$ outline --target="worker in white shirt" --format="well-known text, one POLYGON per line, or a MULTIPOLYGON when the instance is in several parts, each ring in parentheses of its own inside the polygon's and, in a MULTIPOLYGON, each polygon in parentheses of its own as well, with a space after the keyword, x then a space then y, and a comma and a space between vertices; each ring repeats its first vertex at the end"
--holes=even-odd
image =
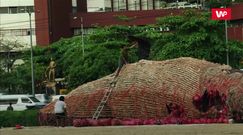
POLYGON ((64 127, 65 126, 66 110, 66 103, 63 101, 65 100, 64 96, 60 96, 59 99, 55 104, 54 113, 55 111, 56 121, 56 126, 60 126, 64 127))

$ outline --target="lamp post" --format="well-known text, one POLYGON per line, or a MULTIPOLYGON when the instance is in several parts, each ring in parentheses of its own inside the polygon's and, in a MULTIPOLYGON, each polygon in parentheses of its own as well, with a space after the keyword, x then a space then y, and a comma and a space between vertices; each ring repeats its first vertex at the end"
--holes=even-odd
POLYGON ((32 29, 31 16, 31 12, 28 8, 27 10, 23 9, 21 9, 28 13, 29 17, 29 22, 30 36, 30 43, 31 49, 30 47, 31 55, 31 72, 32 86, 32 94, 35 98, 35 90, 34 75, 34 71, 33 56, 33 46, 32 33, 32 29))
POLYGON ((134 1, 135 7, 135 12, 137 9, 137 4, 136 0, 134 1))
MULTIPOLYGON (((84 35, 83 22, 83 17, 80 17, 80 22, 81 24, 80 25, 81 37, 82 51, 82 55, 84 58, 84 35)), ((78 17, 73 17, 74 20, 78 19, 78 17)))
MULTIPOLYGON (((225 21, 225 37, 226 51, 226 64, 229 65, 229 52, 228 39, 228 26, 226 18, 225 21)), ((222 6, 221 8, 228 8, 226 6, 222 6)))
POLYGON ((228 33, 227 28, 228 30, 227 25, 227 20, 225 20, 225 35, 226 41, 225 39, 226 47, 226 62, 228 66, 229 64, 229 52, 228 39, 228 33))
POLYGON ((226 6, 222 6, 221 8, 213 8, 211 9, 212 15, 212 20, 225 20, 225 37, 226 53, 226 62, 228 66, 230 64, 229 53, 228 37, 228 31, 227 20, 231 20, 231 8, 227 8, 226 6))

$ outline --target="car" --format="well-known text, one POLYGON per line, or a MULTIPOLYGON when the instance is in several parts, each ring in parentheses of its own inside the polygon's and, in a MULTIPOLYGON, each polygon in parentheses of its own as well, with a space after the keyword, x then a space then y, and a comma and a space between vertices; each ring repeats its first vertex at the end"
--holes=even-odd
POLYGON ((163 8, 165 9, 176 9, 178 4, 174 2, 172 3, 168 3, 166 7, 163 8))
POLYGON ((193 3, 194 4, 189 3, 185 2, 187 3, 183 3, 183 4, 178 6, 178 8, 200 8, 201 6, 201 4, 193 3))
POLYGON ((44 105, 45 107, 45 104, 40 102, 40 101, 31 95, 0 95, 0 111, 6 111, 10 103, 11 103, 14 110, 15 111, 23 111, 29 109, 38 108, 38 109, 43 107, 44 105))
POLYGON ((36 98, 41 102, 45 104, 46 104, 50 103, 51 99, 50 96, 49 96, 46 94, 35 94, 35 98, 36 98))
POLYGON ((65 97, 67 95, 54 95, 51 97, 51 101, 55 101, 59 99, 59 97, 64 96, 65 97))

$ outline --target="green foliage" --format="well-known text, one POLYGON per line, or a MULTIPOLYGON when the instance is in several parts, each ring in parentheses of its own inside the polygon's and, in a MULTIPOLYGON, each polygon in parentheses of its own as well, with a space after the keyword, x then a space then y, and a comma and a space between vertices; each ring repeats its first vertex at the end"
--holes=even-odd
POLYGON ((123 21, 128 22, 134 19, 136 18, 134 18, 128 17, 124 15, 118 15, 114 17, 117 17, 115 18, 121 21, 123 21))
MULTIPOLYGON (((152 46, 151 53, 151 57, 156 60, 161 60, 174 58, 181 57, 192 57, 201 59, 205 59, 209 61, 220 63, 226 63, 226 49, 224 33, 224 23, 221 21, 214 21, 209 19, 210 14, 206 13, 199 13, 192 10, 187 10, 189 11, 185 11, 183 16, 170 16, 158 19, 158 24, 162 27, 167 27, 170 29, 170 33, 162 33, 156 43, 152 46)), ((230 56, 232 60, 230 63, 234 68, 238 66, 239 59, 243 51, 238 42, 229 42, 230 56)))
POLYGON ((62 39, 59 41, 52 44, 49 48, 48 52, 47 52, 49 57, 47 63, 45 64, 47 68, 49 61, 50 63, 50 58, 53 58, 53 61, 54 59, 57 65, 56 72, 56 77, 63 77, 65 76, 64 71, 67 70, 68 67, 73 63, 78 62, 78 58, 82 56, 83 55, 81 50, 82 50, 81 40, 80 37, 74 37, 72 38, 66 39, 62 39), (68 59, 71 63, 66 63, 63 61, 68 61, 68 59), (71 55, 67 56, 67 54, 68 53, 71 55), (75 56, 77 57, 72 57, 75 56), (63 70, 64 68, 65 70, 63 70))
POLYGON ((37 126, 39 125, 38 120, 38 110, 27 110, 25 111, 0 111, 0 127, 15 127, 16 124, 19 124, 23 126, 37 126))
MULTIPOLYGON (((80 84, 88 82, 102 77, 106 75, 110 74, 115 71, 118 65, 118 59, 120 54, 119 54, 121 46, 124 46, 129 44, 127 40, 127 35, 131 35, 134 31, 138 31, 135 27, 131 28, 123 26, 114 26, 108 27, 102 29, 98 28, 96 32, 90 36, 86 37, 89 40, 85 42, 84 48, 85 52, 82 56, 82 46, 79 45, 68 49, 63 55, 62 59, 61 57, 62 64, 61 68, 66 70, 62 72, 65 76, 68 83, 69 88, 74 88, 80 85, 80 84)), ((130 57, 130 62, 134 62, 136 59, 134 51, 130 57)))
MULTIPOLYGON (((112 73, 117 69, 120 52, 120 47, 130 45, 127 37, 131 35, 149 40, 151 47, 149 59, 154 60, 163 60, 181 57, 193 57, 219 63, 226 63, 226 51, 227 47, 225 43, 224 25, 223 21, 216 21, 210 20, 210 14, 208 13, 197 12, 193 10, 188 10, 181 16, 169 16, 157 19, 157 25, 140 26, 142 27, 134 26, 130 27, 124 26, 113 26, 96 29, 93 34, 84 36, 84 47, 82 44, 80 36, 60 40, 45 48, 34 47, 34 62, 36 87, 40 92, 43 88, 39 87, 44 80, 44 73, 52 57, 55 60, 57 65, 56 70, 56 77, 65 77, 70 90, 84 83, 98 79, 112 73)), ((4 77, 0 82, 1 86, 8 87, 10 83, 14 93, 30 93, 31 86, 30 51, 27 51, 20 57, 25 60, 25 64, 14 69, 9 73, 0 70, 0 75, 4 77)), ((228 45, 229 47, 230 65, 236 68, 240 68, 239 61, 242 57, 243 52, 242 43, 230 41, 228 45)), ((136 48, 129 50, 129 62, 135 62, 138 60, 136 48)))
POLYGON ((90 45, 90 48, 86 49, 86 52, 84 58, 81 58, 80 61, 81 62, 73 63, 67 71, 69 73, 67 78, 68 78, 69 83, 71 86, 76 86, 83 83, 100 78, 111 73, 113 71, 115 71, 118 60, 118 57, 119 53, 117 48, 113 49, 112 46, 109 48, 105 47, 105 43, 104 45, 90 45))
POLYGON ((90 42, 95 44, 107 42, 112 41, 122 41, 126 40, 128 35, 132 35, 136 33, 138 33, 139 29, 137 29, 137 27, 118 26, 109 26, 111 27, 97 28, 93 34, 88 37, 88 38, 90 41, 90 42))
MULTIPOLYGON (((26 93, 31 94, 31 69, 30 60, 26 58, 25 57, 25 64, 13 68, 11 72, 7 73, 4 74, 5 79, 4 80, 3 86, 6 85, 5 87, 11 86, 11 90, 9 91, 10 95, 11 93, 14 94, 18 93, 21 94, 21 93, 28 94, 26 93)), ((43 81, 44 75, 43 75, 45 68, 41 63, 38 63, 34 62, 34 72, 35 84, 38 85, 43 81)), ((36 87, 37 92, 38 91, 38 87, 36 87)))
POLYGON ((170 31, 175 31, 173 30, 177 29, 178 25, 182 24, 183 23, 183 19, 185 19, 181 16, 165 16, 167 17, 159 18, 157 19, 157 23, 163 28, 169 27, 170 29, 170 31))
MULTIPOLYGON (((129 45, 127 38, 127 36, 135 33, 139 30, 137 27, 113 26, 112 27, 98 28, 96 32, 89 36, 85 36, 84 47, 84 55, 82 51, 83 47, 79 36, 67 39, 62 39, 59 41, 54 43, 50 46, 46 48, 34 47, 34 62, 35 78, 36 86, 40 86, 43 81, 45 80, 44 76, 45 70, 49 63, 51 57, 56 61, 57 65, 56 70, 56 77, 65 77, 68 85, 69 89, 73 89, 83 83, 97 79, 109 74, 115 71, 118 65, 118 59, 120 54, 120 50, 121 46, 129 45)), ((29 58, 30 54, 28 50, 23 56, 22 56, 26 63, 18 67, 11 73, 9 81, 14 80, 11 85, 14 87, 12 93, 31 93, 31 87, 30 60, 29 58)), ((133 62, 137 60, 136 53, 136 49, 132 49, 130 53, 130 62, 133 62)), ((37 91, 41 91, 41 87, 36 87, 37 91)))
POLYGON ((206 2, 204 3, 206 3, 206 7, 211 8, 209 9, 214 8, 221 8, 222 6, 225 7, 226 6, 227 8, 230 4, 231 6, 232 0, 219 0, 221 1, 217 0, 211 0, 206 2))
MULTIPOLYGON (((119 46, 126 45, 126 43, 122 42, 108 42, 103 44, 95 45, 90 45, 90 48, 87 49, 87 52, 84 57, 81 61, 82 65, 81 66, 79 62, 74 64, 70 67, 69 76, 68 76, 70 84, 74 84, 78 85, 81 83, 83 83, 91 81, 102 77, 106 75, 110 74, 115 71, 118 65, 118 61, 120 48, 119 46), (78 83, 77 79, 78 80, 80 81, 78 83)), ((135 60, 135 56, 134 52, 132 56, 132 52, 130 58, 129 62, 134 62, 135 60)))
POLYGON ((243 0, 236 0, 233 2, 243 2, 243 0))

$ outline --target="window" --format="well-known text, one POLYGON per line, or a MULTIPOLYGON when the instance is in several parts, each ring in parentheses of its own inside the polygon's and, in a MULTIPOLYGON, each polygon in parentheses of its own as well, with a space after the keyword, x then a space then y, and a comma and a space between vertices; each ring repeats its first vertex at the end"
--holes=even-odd
POLYGON ((8 14, 8 7, 0 7, 0 14, 8 14))
POLYGON ((25 13, 26 11, 26 7, 25 6, 21 6, 19 7, 18 8, 18 13, 25 13))
MULTIPOLYGON (((25 36, 30 35, 30 30, 28 29, 10 29, 8 30, 0 30, 0 35, 5 36, 12 36, 10 35, 17 36, 25 36)), ((33 27, 32 31, 32 35, 35 35, 35 30, 33 27)))
MULTIPOLYGON (((32 35, 35 35, 35 29, 32 28, 32 35)), ((30 29, 27 29, 29 30, 25 30, 27 31, 27 35, 30 35, 30 29)))
POLYGON ((40 102, 37 98, 33 97, 29 97, 32 101, 36 102, 40 102))
POLYGON ((33 35, 37 34, 35 32, 35 30, 36 29, 32 28, 32 35, 33 35))
POLYGON ((111 7, 105 7, 105 11, 107 12, 112 10, 111 7))
POLYGON ((13 14, 22 13, 26 13, 27 11, 34 12, 34 6, 20 6, 18 7, 0 7, 0 14, 13 14))
POLYGON ((17 12, 17 7, 9 7, 9 13, 12 14, 16 14, 17 12))
POLYGON ((9 105, 9 103, 16 104, 17 103, 17 99, 1 99, 0 101, 0 105, 9 105))
POLYGON ((73 35, 77 36, 75 35, 80 35, 81 34, 81 30, 79 29, 75 29, 74 28, 73 35))
POLYGON ((77 0, 72 0, 72 7, 77 7, 77 0))
POLYGON ((11 35, 11 31, 9 30, 0 30, 0 34, 4 36, 8 36, 11 35))
POLYGON ((72 13, 77 13, 77 7, 72 7, 72 13))
POLYGON ((11 31, 11 35, 20 36, 26 36, 27 34, 27 29, 14 29, 12 30, 11 31))
MULTIPOLYGON (((141 0, 142 1, 138 0, 128 0, 128 10, 140 10, 140 1, 142 6, 143 4, 142 5, 143 1, 141 0)), ((125 6, 125 4, 123 5, 125 6)), ((125 8, 126 7, 124 7, 124 8, 125 8)))
POLYGON ((9 103, 16 104, 18 100, 16 99, 13 99, 9 100, 9 103))
MULTIPOLYGON (((92 28, 86 28, 88 29, 83 29, 83 30, 84 33, 82 34, 86 35, 90 34, 94 32, 94 29, 92 28)), ((73 34, 74 36, 81 35, 81 30, 82 29, 78 28, 73 30, 73 34)))
MULTIPOLYGON (((113 3, 113 7, 114 11, 121 11, 126 10, 126 1, 122 0, 114 0, 113 3)), ((110 7, 111 9, 110 5, 105 5, 105 10, 106 12, 108 7, 109 8, 110 7)))
POLYGON ((23 104, 24 103, 31 103, 31 101, 27 98, 21 98, 23 104))
POLYGON ((27 11, 34 12, 34 7, 32 6, 27 6, 26 9, 27 11))

